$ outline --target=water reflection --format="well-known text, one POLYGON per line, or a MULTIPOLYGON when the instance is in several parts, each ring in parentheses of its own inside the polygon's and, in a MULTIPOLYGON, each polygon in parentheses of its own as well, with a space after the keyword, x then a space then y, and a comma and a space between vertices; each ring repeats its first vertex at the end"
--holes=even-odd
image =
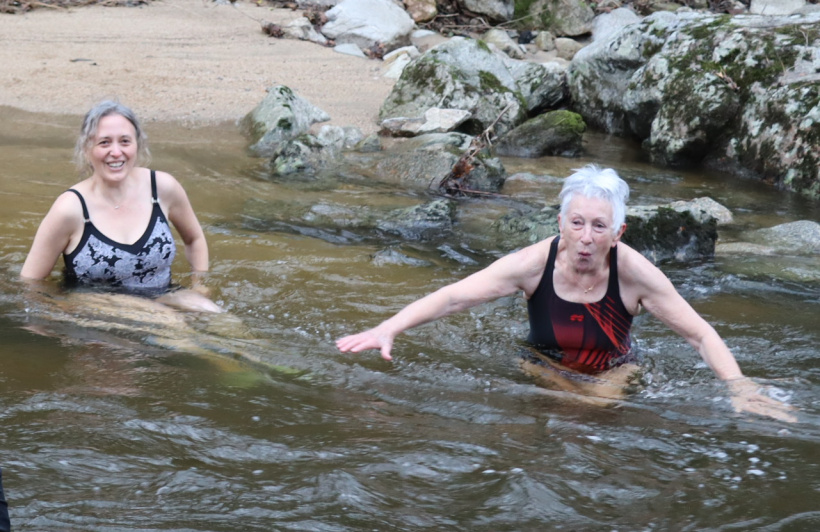
MULTIPOLYGON (((734 270, 730 259, 663 267, 683 294, 721 332, 746 372, 778 387, 801 410, 798 424, 734 416, 724 389, 688 345, 651 317, 638 317, 634 327, 647 361, 648 387, 615 407, 597 408, 538 388, 517 368, 516 340, 526 336, 526 314, 522 300, 508 297, 403 335, 394 348, 395 364, 386 364, 374 354, 340 355, 332 339, 375 323, 422 295, 480 268, 493 258, 483 247, 452 240, 445 245, 387 241, 351 230, 309 234, 307 216, 327 206, 395 208, 414 204, 421 199, 350 175, 314 183, 266 180, 263 162, 246 158, 243 140, 231 125, 199 130, 149 123, 155 166, 173 173, 187 189, 210 241, 213 270, 208 282, 215 298, 230 311, 225 316, 117 316, 110 306, 54 291, 49 302, 31 298, 15 280, 37 225, 56 195, 74 182, 69 161, 76 118, 31 115, 4 109, 0 115, 0 193, 5 199, 0 215, 0 310, 0 414, 6 430, 0 436, 0 458, 15 530, 366 530, 376 529, 541 530, 658 530, 752 528, 775 530, 816 529, 816 448, 820 440, 817 318, 820 290, 816 283, 734 270), (417 261, 374 261, 385 248, 417 261)), ((738 226, 753 228, 812 217, 812 207, 799 199, 718 174, 661 171, 648 166, 634 146, 614 138, 589 136, 589 158, 505 162, 509 171, 559 177, 589 161, 614 165, 634 184, 634 201, 686 199, 708 194, 734 210, 738 226)), ((181 260, 176 280, 186 282, 181 260)))

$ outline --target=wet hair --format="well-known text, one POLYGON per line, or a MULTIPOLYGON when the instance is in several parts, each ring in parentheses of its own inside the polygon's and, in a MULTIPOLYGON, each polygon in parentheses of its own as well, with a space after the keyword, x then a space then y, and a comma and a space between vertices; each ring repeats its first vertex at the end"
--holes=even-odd
POLYGON ((559 196, 562 219, 566 221, 570 203, 576 194, 585 197, 602 199, 610 203, 613 213, 613 234, 617 234, 625 220, 626 202, 629 196, 629 186, 612 168, 602 169, 592 164, 576 170, 573 174, 566 178, 559 196))
POLYGON ((87 151, 91 146, 97 134, 100 122, 104 117, 112 115, 119 115, 127 119, 134 126, 138 151, 137 156, 138 161, 146 164, 150 159, 150 152, 148 146, 148 139, 135 114, 130 108, 118 102, 110 100, 106 100, 99 103, 87 112, 83 120, 79 136, 76 143, 74 155, 74 161, 79 172, 82 173, 88 171, 91 166, 87 156, 87 151))

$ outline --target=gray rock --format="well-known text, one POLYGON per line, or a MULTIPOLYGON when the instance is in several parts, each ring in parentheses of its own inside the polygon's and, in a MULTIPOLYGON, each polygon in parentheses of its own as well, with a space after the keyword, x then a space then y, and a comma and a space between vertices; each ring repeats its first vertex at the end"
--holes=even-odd
POLYGON ((623 29, 607 39, 597 40, 577 53, 566 75, 575 108, 590 125, 608 132, 640 139, 655 163, 674 166, 694 165, 704 162, 765 177, 781 187, 820 198, 820 39, 816 37, 820 14, 763 17, 659 12, 623 29))
POLYGON ((400 117, 387 119, 381 122, 382 131, 392 136, 409 137, 429 133, 444 133, 456 130, 464 122, 471 117, 471 113, 462 110, 433 108, 426 110, 422 118, 408 118, 400 117))
POLYGON ((563 59, 570 60, 584 47, 584 45, 571 38, 560 37, 555 39, 555 48, 558 57, 563 59))
POLYGON ((398 236, 407 241, 423 241, 436 240, 451 232, 456 209, 454 202, 446 199, 438 199, 427 203, 390 212, 381 220, 377 224, 377 229, 390 235, 398 236))
POLYGON ((542 30, 548 30, 557 36, 564 36, 575 37, 590 33, 595 15, 588 2, 577 0, 535 0, 529 7, 527 14, 535 29, 542 30))
POLYGON ((513 17, 515 5, 513 0, 458 0, 458 3, 464 7, 468 11, 480 15, 486 15, 491 21, 500 22, 510 21, 513 17))
POLYGON ((751 0, 749 12, 758 15, 788 15, 804 7, 806 4, 805 0, 751 0))
POLYGON ((595 18, 592 25, 592 34, 593 40, 603 40, 610 37, 628 25, 639 22, 642 18, 629 8, 620 7, 608 13, 603 13, 595 18))
POLYGON ((366 54, 362 50, 357 44, 351 43, 342 43, 337 45, 333 48, 336 52, 357 57, 363 58, 367 58, 366 54))
POLYGON ((711 217, 701 223, 688 210, 678 211, 662 206, 635 206, 627 209, 627 229, 622 238, 623 242, 637 250, 655 264, 672 260, 684 262, 714 256, 717 237, 716 220, 711 217))
POLYGON ((552 111, 540 115, 523 123, 502 137, 496 144, 496 152, 501 156, 524 157, 534 158, 549 155, 560 155, 570 157, 578 156, 582 150, 583 133, 586 127, 581 116, 571 111, 552 111))
POLYGON ((251 140, 250 151, 257 156, 276 156, 283 144, 308 131, 312 124, 326 121, 331 119, 326 113, 295 94, 291 89, 285 86, 280 85, 269 88, 267 95, 257 107, 242 119, 241 124, 243 131, 251 140))
POLYGON ((345 0, 326 12, 328 21, 322 28, 322 33, 327 37, 334 40, 339 44, 354 44, 363 49, 369 49, 377 44, 383 46, 386 52, 410 44, 410 34, 415 28, 415 22, 405 11, 390 0, 345 0))
POLYGON ((718 225, 725 225, 733 223, 733 216, 731 211, 727 208, 711 198, 707 197, 702 197, 687 201, 677 201, 669 203, 666 206, 676 211, 681 212, 685 211, 690 213, 697 220, 701 223, 707 222, 710 218, 714 218, 718 225))
POLYGON ((505 31, 497 28, 492 28, 483 35, 482 39, 489 44, 493 45, 510 57, 516 59, 522 59, 525 55, 519 44, 505 31))
POLYGON ((291 38, 301 40, 306 40, 323 45, 327 44, 327 40, 323 35, 316 31, 312 23, 306 17, 300 17, 295 19, 284 26, 283 29, 286 35, 291 38))
POLYGON ((750 233, 749 237, 753 242, 762 243, 782 252, 786 252, 799 255, 815 255, 820 254, 820 226, 817 222, 804 220, 783 224, 769 228, 760 229, 750 233))
POLYGON ((501 135, 524 121, 531 110, 548 107, 564 97, 564 72, 534 63, 514 60, 478 40, 455 38, 431 49, 407 66, 380 109, 380 119, 399 117, 420 117, 428 109, 438 107, 471 111, 472 117, 464 129, 476 135, 492 125, 496 134, 501 135))
MULTIPOLYGON (((364 174, 379 180, 384 180, 413 189, 420 190, 430 189, 438 192, 440 183, 445 179, 461 156, 469 149, 473 137, 459 133, 447 133, 445 134, 427 134, 405 140, 391 149, 389 155, 373 161, 364 161, 359 169, 364 174)), ((485 192, 497 192, 503 184, 505 174, 504 167, 498 159, 493 158, 487 153, 479 152, 473 163, 473 167, 465 178, 470 189, 485 192)))

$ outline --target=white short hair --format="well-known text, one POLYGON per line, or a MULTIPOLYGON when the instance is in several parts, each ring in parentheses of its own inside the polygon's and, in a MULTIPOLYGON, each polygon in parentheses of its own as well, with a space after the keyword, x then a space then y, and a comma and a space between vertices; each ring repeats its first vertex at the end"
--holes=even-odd
POLYGON ((629 196, 629 186, 612 168, 602 169, 595 164, 591 164, 577 170, 566 179, 559 195, 562 219, 566 220, 570 202, 577 195, 586 197, 603 199, 610 203, 613 213, 613 235, 618 232, 625 221, 626 211, 626 201, 629 196))

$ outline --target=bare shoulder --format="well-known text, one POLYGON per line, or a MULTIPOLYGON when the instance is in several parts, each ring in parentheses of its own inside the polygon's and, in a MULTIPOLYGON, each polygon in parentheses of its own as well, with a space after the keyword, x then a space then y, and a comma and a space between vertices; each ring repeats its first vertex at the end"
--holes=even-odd
POLYGON ((180 184, 176 178, 167 172, 157 170, 155 172, 158 191, 161 195, 164 192, 173 193, 182 188, 180 184))
POLYGON ((176 178, 167 172, 159 171, 155 171, 157 186, 157 191, 160 203, 169 206, 175 205, 187 201, 187 196, 182 186, 176 178))
POLYGON ((621 295, 625 305, 636 314, 640 305, 648 307, 653 300, 670 296, 676 292, 674 287, 666 275, 656 266, 638 251, 619 241, 618 245, 618 277, 621 289, 621 295))
POLYGON ((550 246, 555 237, 550 237, 535 244, 526 247, 505 257, 507 263, 511 265, 517 273, 522 288, 528 298, 535 291, 543 275, 549 255, 550 246))
MULTIPOLYGON (((56 198, 48 214, 53 219, 62 223, 75 224, 79 224, 84 222, 81 202, 79 197, 73 192, 66 190, 56 198)), ((77 189, 82 183, 71 188, 77 189)))

